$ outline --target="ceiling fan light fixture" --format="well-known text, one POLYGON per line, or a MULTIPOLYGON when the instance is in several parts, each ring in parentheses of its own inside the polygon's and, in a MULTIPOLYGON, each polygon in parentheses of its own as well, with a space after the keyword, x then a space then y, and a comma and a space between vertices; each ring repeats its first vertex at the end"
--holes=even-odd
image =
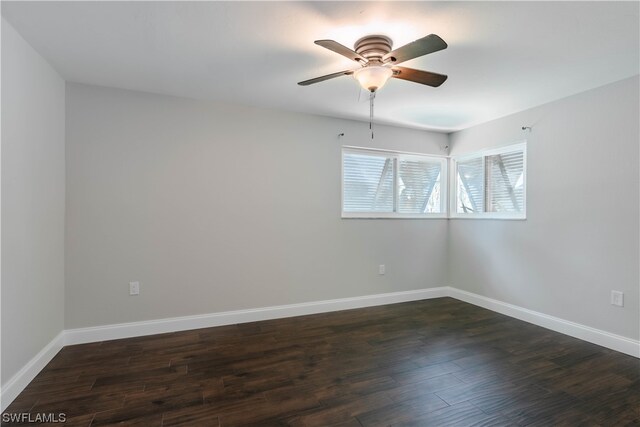
POLYGON ((359 83, 361 87, 371 92, 375 92, 384 86, 388 79, 394 74, 390 67, 374 65, 375 66, 369 66, 359 69, 354 72, 354 77, 359 83))

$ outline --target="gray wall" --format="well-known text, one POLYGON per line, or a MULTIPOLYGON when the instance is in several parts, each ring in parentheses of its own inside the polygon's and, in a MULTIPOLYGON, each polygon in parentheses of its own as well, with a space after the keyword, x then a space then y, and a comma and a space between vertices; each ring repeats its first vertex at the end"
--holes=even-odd
POLYGON ((455 155, 527 138, 528 142, 527 221, 468 220, 450 220, 449 268, 450 285, 472 292, 537 311, 635 339, 639 339, 639 140, 639 77, 634 77, 456 133, 451 135, 451 154, 455 155), (610 293, 613 289, 625 292, 625 308, 610 305, 610 293), (533 126, 532 133, 522 132, 521 126, 533 126))
POLYGON ((67 84, 67 157, 66 328, 72 328, 399 291, 447 285, 447 220, 344 220, 340 218, 341 145, 377 146, 409 151, 443 154, 448 135, 378 125, 372 142, 366 123, 205 102, 77 84, 67 84), (128 296, 128 281, 141 281, 141 296, 128 296), (376 274, 380 263, 387 264, 386 276, 376 274))
POLYGON ((43 58, 36 53, 6 21, 2 18, 2 66, 1 133, 2 145, 1 168, 1 283, 2 301, 1 305, 2 385, 9 380, 63 329, 64 309, 64 269, 65 145, 65 82, 43 58))

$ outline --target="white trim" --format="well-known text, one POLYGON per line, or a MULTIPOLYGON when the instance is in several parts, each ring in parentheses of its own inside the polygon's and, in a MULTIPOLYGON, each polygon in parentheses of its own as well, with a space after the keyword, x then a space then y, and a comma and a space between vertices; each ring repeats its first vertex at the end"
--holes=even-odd
POLYGON ((488 148, 483 149, 471 152, 464 153, 456 155, 450 155, 449 157, 455 160, 465 160, 499 154, 515 151, 522 149, 526 151, 527 142, 526 138, 518 141, 507 143, 502 144, 488 148))
POLYGON ((449 296, 468 303, 478 306, 521 320, 570 336, 617 351, 640 358, 640 341, 618 335, 577 323, 514 305, 455 288, 449 286, 448 291, 449 296))
MULTIPOLYGON (((527 140, 522 140, 517 142, 463 154, 450 156, 450 168, 449 166, 451 186, 448 197, 449 199, 449 219, 487 219, 510 220, 527 220, 527 140), (516 213, 502 212, 491 212, 461 213, 457 212, 457 199, 458 195, 457 174, 457 165, 459 161, 481 158, 483 159, 483 180, 486 180, 485 162, 484 160, 486 156, 507 153, 520 150, 523 152, 523 164, 524 174, 523 178, 524 196, 524 201, 523 212, 516 213)), ((486 189, 484 189, 485 193, 484 197, 486 200, 486 189)))
POLYGON ((453 220, 480 220, 484 219, 505 220, 527 220, 526 214, 522 213, 509 213, 489 212, 491 213, 484 212, 486 213, 467 214, 461 213, 457 213, 447 218, 453 220))
POLYGON ((447 155, 415 152, 399 151, 395 150, 366 147, 345 145, 341 147, 350 152, 362 153, 377 152, 391 154, 396 154, 412 156, 421 157, 427 156, 430 157, 434 157, 442 159, 447 159, 451 156, 447 155))
POLYGON ((3 386, 0 392, 0 412, 4 411, 9 405, 64 346, 172 332, 256 321, 274 319, 367 307, 427 299, 443 297, 447 296, 448 287, 431 288, 337 299, 259 308, 153 320, 65 330, 58 335, 3 386))
POLYGON ((69 345, 187 330, 297 316, 420 300, 447 296, 552 330, 630 355, 640 358, 640 341, 618 335, 535 311, 452 287, 437 287, 410 291, 398 292, 276 306, 154 320, 101 326, 66 330, 64 344, 69 345))
POLYGON ((384 212, 342 212, 342 219, 448 219, 447 213, 434 213, 416 214, 406 213, 384 212))
POLYGON ((561 333, 633 356, 640 358, 640 341, 614 334, 469 292, 447 286, 407 291, 379 294, 277 306, 162 319, 66 330, 60 333, 3 386, 0 395, 0 412, 4 410, 53 358, 63 346, 195 329, 328 312, 420 300, 444 297, 450 297, 546 328, 561 333))
POLYGON ((371 295, 285 305, 223 312, 128 323, 65 330, 65 345, 69 345, 148 335, 234 324, 336 311, 427 299, 448 296, 448 287, 438 287, 425 289, 371 295))
POLYGON ((63 347, 64 343, 64 338, 65 332, 62 331, 51 341, 35 356, 25 365, 10 379, 2 387, 0 394, 0 412, 3 412, 9 405, 24 389, 37 375, 53 358, 63 347))

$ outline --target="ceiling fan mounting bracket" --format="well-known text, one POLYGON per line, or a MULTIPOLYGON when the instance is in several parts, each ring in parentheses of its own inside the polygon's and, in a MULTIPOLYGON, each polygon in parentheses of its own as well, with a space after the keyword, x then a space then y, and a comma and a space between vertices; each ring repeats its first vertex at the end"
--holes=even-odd
POLYGON ((391 51, 393 44, 392 40, 388 37, 381 35, 369 35, 357 40, 354 46, 355 52, 364 57, 370 62, 382 62, 382 57, 391 51))

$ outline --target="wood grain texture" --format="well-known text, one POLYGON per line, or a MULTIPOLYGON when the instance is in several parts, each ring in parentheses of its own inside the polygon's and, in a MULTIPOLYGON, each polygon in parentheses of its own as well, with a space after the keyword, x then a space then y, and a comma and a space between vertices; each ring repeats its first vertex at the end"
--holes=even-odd
POLYGON ((435 426, 596 425, 611 426, 640 424, 640 360, 520 321, 450 298, 442 298, 399 304, 65 347, 13 402, 5 412, 65 412, 70 426, 250 426, 435 426))

